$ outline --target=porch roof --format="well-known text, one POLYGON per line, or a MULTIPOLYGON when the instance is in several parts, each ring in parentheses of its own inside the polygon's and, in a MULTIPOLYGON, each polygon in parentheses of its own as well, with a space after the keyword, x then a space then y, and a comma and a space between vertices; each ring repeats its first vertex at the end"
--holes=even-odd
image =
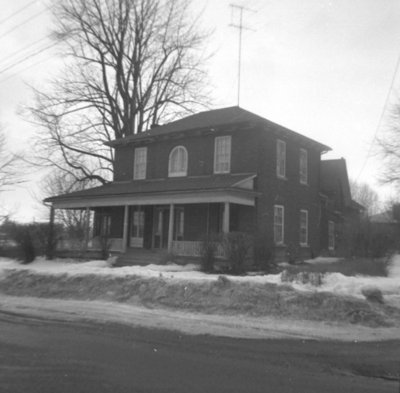
POLYGON ((145 205, 171 203, 193 203, 230 202, 254 206, 256 194, 254 190, 253 180, 256 175, 251 173, 245 174, 223 174, 219 175, 140 180, 117 182, 112 182, 98 187, 47 198, 45 202, 52 203, 55 208, 78 208, 102 206, 117 206, 133 204, 141 204, 145 205))

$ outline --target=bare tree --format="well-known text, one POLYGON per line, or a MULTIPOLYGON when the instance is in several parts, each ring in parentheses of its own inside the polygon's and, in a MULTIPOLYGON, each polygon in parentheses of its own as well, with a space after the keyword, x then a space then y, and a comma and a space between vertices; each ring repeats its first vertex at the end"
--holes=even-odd
POLYGON ((379 197, 376 191, 366 183, 357 182, 356 180, 352 179, 350 182, 351 193, 354 200, 360 204, 365 207, 368 217, 379 212, 380 208, 380 204, 379 197))
MULTIPOLYGON (((63 171, 56 169, 46 176, 41 183, 42 196, 37 199, 41 201, 47 197, 64 194, 85 189, 92 185, 90 180, 77 181, 75 176, 63 171)), ((74 209, 56 209, 54 217, 56 223, 60 224, 70 237, 82 239, 84 236, 86 219, 84 210, 74 209)))
POLYGON ((9 151, 6 145, 6 136, 2 128, 0 126, 0 192, 7 190, 11 187, 23 182, 22 175, 20 169, 21 161, 21 157, 18 155, 9 151))
MULTIPOLYGON (((22 166, 24 166, 24 162, 19 154, 11 152, 7 147, 7 139, 3 129, 0 124, 0 194, 11 189, 17 185, 25 181, 23 175, 23 171, 22 166)), ((8 208, 1 204, 0 205, 0 223, 9 218, 11 214, 8 208)))
POLYGON ((385 184, 390 184, 400 187, 400 98, 398 98, 397 103, 391 106, 390 113, 387 119, 386 127, 380 137, 376 138, 376 153, 380 156, 383 165, 380 177, 380 180, 385 184))
POLYGON ((103 143, 145 131, 153 125, 170 120, 182 114, 198 109, 199 105, 207 102, 204 92, 205 82, 203 45, 207 35, 199 31, 197 21, 189 18, 189 0, 60 0, 53 9, 57 22, 56 37, 64 47, 63 56, 67 56, 67 64, 63 75, 53 81, 47 92, 35 90, 35 103, 30 109, 36 122, 45 128, 39 135, 42 163, 58 167, 76 178, 95 180, 104 183, 111 178, 113 171, 113 160, 112 149, 103 143))

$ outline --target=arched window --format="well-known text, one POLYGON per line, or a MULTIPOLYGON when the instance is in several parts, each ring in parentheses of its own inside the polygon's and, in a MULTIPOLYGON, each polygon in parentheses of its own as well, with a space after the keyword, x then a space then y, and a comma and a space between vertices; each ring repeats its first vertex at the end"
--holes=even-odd
POLYGON ((169 177, 187 176, 188 154, 186 148, 182 146, 177 146, 170 152, 169 159, 169 164, 168 171, 169 177))

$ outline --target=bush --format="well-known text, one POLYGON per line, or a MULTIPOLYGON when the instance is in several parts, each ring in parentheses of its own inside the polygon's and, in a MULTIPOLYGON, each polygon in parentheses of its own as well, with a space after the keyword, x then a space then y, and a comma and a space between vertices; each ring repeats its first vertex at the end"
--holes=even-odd
POLYGON ((232 232, 225 235, 223 239, 223 246, 226 258, 229 264, 229 269, 231 274, 242 274, 245 270, 245 264, 248 259, 250 250, 253 242, 251 236, 245 233, 241 232, 232 232))
POLYGON ((272 238, 268 238, 266 239, 264 235, 257 234, 254 238, 253 251, 254 249, 254 262, 256 267, 266 272, 272 271, 275 267, 275 249, 272 238))
POLYGON ((218 245, 217 238, 215 235, 206 235, 203 239, 200 246, 200 257, 201 271, 206 273, 210 273, 214 271, 214 266, 216 258, 215 257, 218 245))
POLYGON ((61 232, 60 226, 56 225, 53 226, 53 235, 49 237, 50 225, 47 223, 38 223, 22 224, 11 221, 6 221, 1 228, 8 238, 15 242, 16 248, 14 245, 15 253, 18 258, 23 260, 26 263, 32 262, 36 255, 43 255, 51 253, 55 248, 59 233, 61 232))
POLYGON ((22 254, 22 262, 25 264, 31 263, 36 257, 35 249, 34 245, 29 226, 27 225, 15 225, 12 235, 16 242, 22 254))
POLYGON ((99 238, 101 254, 101 258, 106 261, 109 257, 109 251, 111 247, 111 242, 108 235, 101 235, 99 238))
POLYGON ((366 300, 370 301, 370 302, 383 304, 384 302, 383 295, 380 289, 379 289, 375 287, 363 287, 361 291, 364 296, 365 296, 366 300))

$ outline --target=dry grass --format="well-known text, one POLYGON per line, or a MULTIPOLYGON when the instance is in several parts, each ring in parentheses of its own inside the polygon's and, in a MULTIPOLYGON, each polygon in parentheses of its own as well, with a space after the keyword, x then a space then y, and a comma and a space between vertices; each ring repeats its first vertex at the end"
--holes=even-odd
POLYGON ((304 263, 288 266, 290 267, 284 267, 291 273, 308 272, 331 273, 340 273, 347 276, 363 275, 370 276, 376 276, 383 277, 387 276, 387 268, 389 261, 387 258, 374 259, 368 258, 353 258, 349 259, 345 259, 330 263, 324 263, 312 264, 304 263))
POLYGON ((0 282, 0 291, 8 295, 112 301, 141 305, 220 314, 264 316, 268 315, 298 319, 360 324, 367 326, 400 326, 400 310, 379 304, 372 304, 362 300, 325 293, 305 293, 299 292, 288 286, 234 282, 224 277, 215 281, 199 282, 186 282, 161 278, 145 278, 136 276, 122 277, 112 277, 91 275, 79 276, 71 276, 65 275, 53 276, 25 271, 9 270, 0 282))

